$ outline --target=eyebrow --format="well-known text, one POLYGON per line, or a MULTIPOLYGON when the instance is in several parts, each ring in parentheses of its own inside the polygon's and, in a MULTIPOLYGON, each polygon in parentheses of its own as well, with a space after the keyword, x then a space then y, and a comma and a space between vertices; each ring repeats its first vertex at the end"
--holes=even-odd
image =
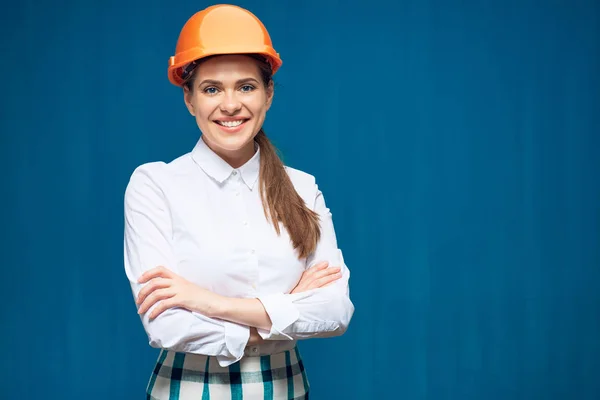
MULTIPOLYGON (((202 81, 197 85, 200 86, 206 84, 210 84, 220 86, 218 85, 222 85, 222 82, 217 80, 207 79, 202 81)), ((249 78, 244 78, 237 81, 236 80, 236 85, 242 84, 243 83, 254 82, 258 84, 259 82, 258 80, 254 78, 248 77, 249 78)))

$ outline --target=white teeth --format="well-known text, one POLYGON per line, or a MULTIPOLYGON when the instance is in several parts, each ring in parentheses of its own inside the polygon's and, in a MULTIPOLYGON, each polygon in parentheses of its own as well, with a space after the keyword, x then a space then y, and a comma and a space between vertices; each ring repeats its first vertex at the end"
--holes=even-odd
POLYGON ((240 125, 245 121, 243 120, 237 120, 235 121, 218 121, 219 123, 220 124, 227 127, 236 127, 240 125))

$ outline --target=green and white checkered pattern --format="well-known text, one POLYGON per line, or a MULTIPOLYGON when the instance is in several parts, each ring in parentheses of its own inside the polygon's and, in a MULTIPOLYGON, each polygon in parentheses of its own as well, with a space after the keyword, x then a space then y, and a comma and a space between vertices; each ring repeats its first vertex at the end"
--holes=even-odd
POLYGON ((215 357, 161 350, 158 360, 147 387, 147 400, 246 400, 309 399, 309 385, 298 349, 294 349, 271 355, 255 356, 245 356, 238 362, 227 367, 221 367, 215 357))

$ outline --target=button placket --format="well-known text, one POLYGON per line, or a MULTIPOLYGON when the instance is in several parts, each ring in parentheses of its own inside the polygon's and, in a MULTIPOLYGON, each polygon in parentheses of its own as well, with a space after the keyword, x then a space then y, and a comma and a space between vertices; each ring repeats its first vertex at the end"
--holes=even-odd
POLYGON ((244 237, 247 245, 249 270, 248 279, 248 284, 252 291, 256 291, 258 287, 258 261, 256 255, 256 239, 257 239, 250 228, 252 227, 251 221, 247 206, 244 201, 245 196, 242 195, 242 190, 246 190, 241 175, 234 170, 231 175, 237 175, 237 177, 232 180, 232 189, 235 200, 235 203, 239 211, 238 216, 240 219, 240 227, 242 230, 242 237, 244 237))

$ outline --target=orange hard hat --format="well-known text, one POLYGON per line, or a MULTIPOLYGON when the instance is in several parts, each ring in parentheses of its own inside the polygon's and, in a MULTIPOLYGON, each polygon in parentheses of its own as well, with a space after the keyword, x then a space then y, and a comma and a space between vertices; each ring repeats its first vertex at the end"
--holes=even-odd
POLYGON ((207 56, 225 54, 261 54, 271 66, 273 74, 278 70, 282 63, 280 56, 274 49, 269 35, 263 23, 250 11, 234 5, 221 4, 209 7, 196 13, 186 22, 181 31, 177 42, 175 54, 169 58, 168 76, 171 83, 177 86, 182 86, 185 80, 182 76, 186 67, 198 60, 207 56))

